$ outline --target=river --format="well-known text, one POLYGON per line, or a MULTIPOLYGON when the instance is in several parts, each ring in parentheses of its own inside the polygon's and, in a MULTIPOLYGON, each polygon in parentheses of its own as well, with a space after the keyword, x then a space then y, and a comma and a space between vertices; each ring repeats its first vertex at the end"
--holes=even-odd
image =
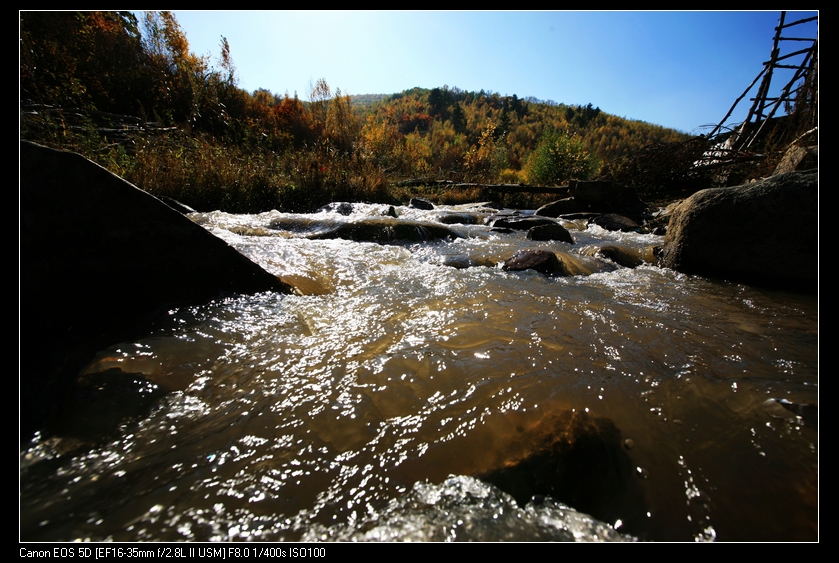
MULTIPOLYGON (((21 451, 21 539, 38 541, 513 540, 803 541, 818 539, 818 298, 682 274, 646 264, 631 270, 590 255, 607 243, 638 250, 661 242, 661 236, 609 232, 580 222, 565 222, 577 244, 527 241, 522 232, 498 233, 482 225, 452 225, 464 237, 451 241, 385 245, 341 240, 309 240, 300 232, 383 214, 384 206, 358 205, 349 217, 329 211, 306 217, 271 212, 258 215, 194 214, 190 217, 273 273, 295 282, 305 295, 263 294, 231 297, 204 305, 173 310, 151 335, 103 350, 81 376, 101 386, 116 373, 143 374, 136 394, 153 397, 153 406, 132 417, 117 408, 117 424, 61 436, 37 434, 21 451), (555 250, 586 275, 554 277, 493 267, 521 249, 535 247, 555 250), (299 220, 301 229, 276 228, 299 220)), ((485 213, 486 209, 466 206, 425 211, 397 207, 402 218, 435 221, 446 211, 485 213)), ((114 419, 112 404, 94 402, 80 418, 114 419)))

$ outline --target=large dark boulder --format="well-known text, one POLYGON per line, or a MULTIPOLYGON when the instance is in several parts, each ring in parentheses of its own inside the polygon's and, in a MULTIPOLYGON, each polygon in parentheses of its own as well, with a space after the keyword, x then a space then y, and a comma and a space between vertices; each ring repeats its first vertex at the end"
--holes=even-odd
POLYGON ((288 286, 225 243, 162 202, 79 155, 50 149, 22 141, 20 160, 20 398, 22 439, 28 436, 52 415, 62 395, 70 388, 80 369, 102 348, 135 337, 158 322, 160 314, 173 307, 202 303, 227 294, 290 290, 288 286))
POLYGON ((618 213, 640 221, 648 206, 639 199, 636 193, 633 189, 607 181, 594 180, 592 181, 570 181, 569 185, 574 199, 579 206, 578 210, 605 213, 618 213))
POLYGON ((662 257, 662 265, 684 272, 728 279, 757 285, 815 291, 818 279, 818 171, 794 172, 773 176, 758 182, 734 187, 701 190, 686 200, 674 211, 668 227, 662 257))

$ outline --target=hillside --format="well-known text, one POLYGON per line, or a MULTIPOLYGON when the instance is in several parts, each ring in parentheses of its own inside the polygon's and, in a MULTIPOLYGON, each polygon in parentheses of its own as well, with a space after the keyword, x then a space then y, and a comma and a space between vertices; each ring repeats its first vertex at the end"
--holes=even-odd
POLYGON ((229 45, 223 40, 218 67, 191 52, 186 37, 171 12, 149 12, 141 23, 129 12, 21 12, 21 137, 50 146, 78 151, 153 194, 171 196, 197 208, 247 212, 269 209, 308 210, 337 199, 397 201, 403 195, 389 187, 396 181, 408 177, 506 183, 558 184, 572 177, 595 176, 604 164, 613 163, 645 146, 686 140, 688 135, 648 123, 615 116, 598 107, 570 105, 485 91, 473 92, 448 87, 416 88, 388 95, 345 96, 321 78, 304 100, 259 89, 249 93, 239 87, 229 45))

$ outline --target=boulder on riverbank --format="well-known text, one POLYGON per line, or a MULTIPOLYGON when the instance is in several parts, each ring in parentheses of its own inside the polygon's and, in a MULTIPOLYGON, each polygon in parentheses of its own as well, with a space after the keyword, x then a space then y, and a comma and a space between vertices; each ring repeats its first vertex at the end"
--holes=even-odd
POLYGON ((167 205, 78 154, 54 150, 22 140, 20 162, 20 328, 21 349, 20 398, 22 439, 29 435, 53 414, 56 405, 80 370, 99 349, 136 336, 149 327, 169 308, 205 302, 226 294, 291 290, 285 283, 167 205))
POLYGON ((686 200, 674 211, 668 227, 662 255, 662 265, 683 272, 724 278, 740 282, 772 287, 782 287, 805 291, 815 291, 818 280, 818 170, 777 175, 754 183, 733 187, 701 190, 686 200))

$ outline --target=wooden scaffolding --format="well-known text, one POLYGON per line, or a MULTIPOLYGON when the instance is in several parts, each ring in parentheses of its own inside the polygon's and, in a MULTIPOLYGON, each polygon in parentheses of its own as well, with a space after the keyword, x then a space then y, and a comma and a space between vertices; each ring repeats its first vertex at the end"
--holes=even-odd
MULTIPOLYGON (((813 107, 818 108, 818 38, 808 38, 784 36, 791 28, 812 21, 818 21, 818 16, 803 19, 785 24, 786 12, 781 12, 779 24, 776 28, 771 55, 758 75, 734 103, 726 115, 707 137, 712 138, 723 133, 724 124, 736 107, 758 81, 762 79, 755 97, 750 99, 753 103, 745 120, 728 139, 726 144, 729 149, 737 152, 746 151, 761 134, 765 126, 782 106, 796 102, 799 92, 804 88, 813 87, 813 107), (770 96, 770 85, 777 69, 794 70, 792 77, 783 87, 779 95, 774 97, 770 96), (799 64, 790 64, 789 60, 800 55, 805 55, 799 64), (791 52, 783 52, 786 45, 805 46, 799 49, 792 48, 791 52)), ((813 127, 816 126, 814 113, 813 127)))

